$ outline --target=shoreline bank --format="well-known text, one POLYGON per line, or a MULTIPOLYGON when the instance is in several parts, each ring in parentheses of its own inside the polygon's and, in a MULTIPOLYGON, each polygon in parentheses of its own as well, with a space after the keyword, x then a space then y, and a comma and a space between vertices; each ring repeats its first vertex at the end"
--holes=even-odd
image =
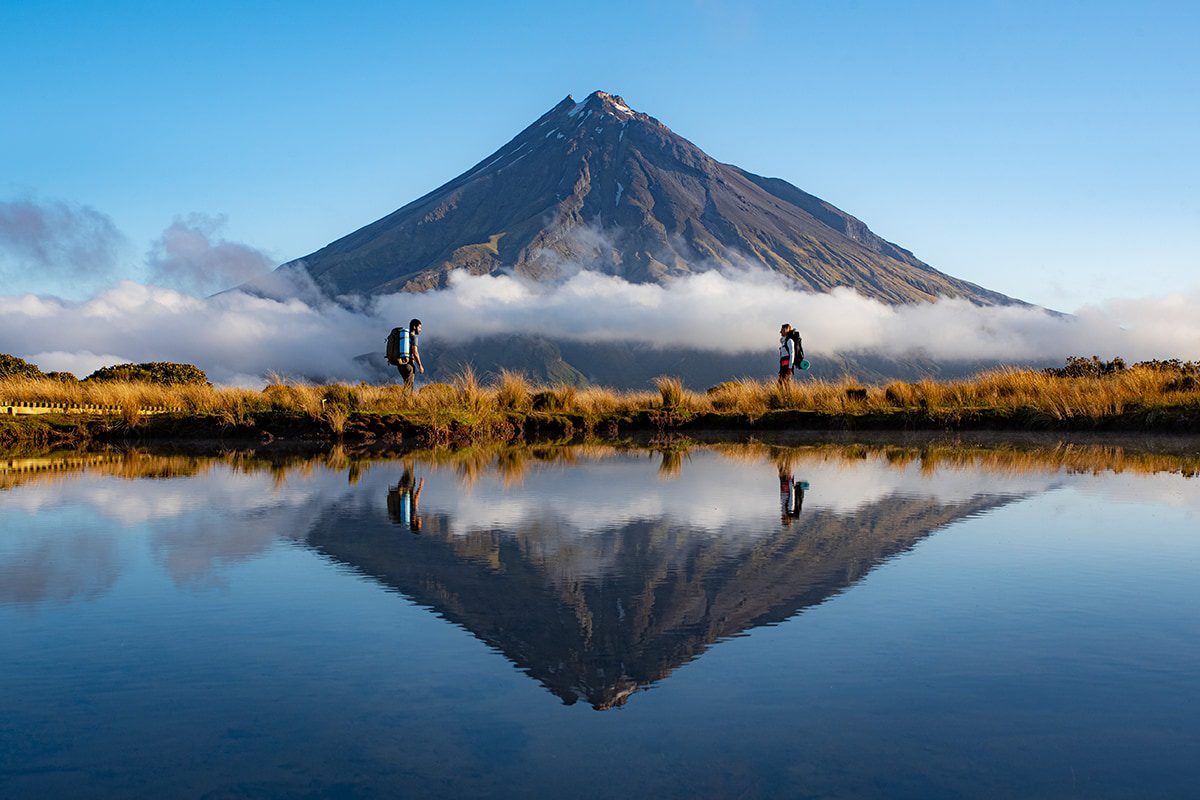
POLYGON ((296 412, 260 412, 237 419, 215 414, 160 413, 137 418, 58 414, 0 417, 0 446, 70 447, 93 442, 102 444, 156 442, 226 441, 233 443, 291 441, 319 444, 465 445, 488 442, 538 441, 586 436, 613 438, 644 435, 692 435, 718 432, 735 436, 821 432, 1036 432, 1200 435, 1200 403, 1190 402, 1174 406, 1126 409, 1107 416, 1053 416, 1035 408, 993 408, 847 413, 800 410, 776 410, 757 415, 650 408, 630 413, 593 415, 561 412, 515 412, 474 415, 355 412, 329 417, 296 412))

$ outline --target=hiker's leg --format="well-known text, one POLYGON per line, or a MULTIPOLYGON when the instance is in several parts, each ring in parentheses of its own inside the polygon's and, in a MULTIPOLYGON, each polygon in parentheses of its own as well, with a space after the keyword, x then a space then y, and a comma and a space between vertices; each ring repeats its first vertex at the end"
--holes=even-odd
POLYGON ((397 365, 398 371, 404 382, 405 389, 413 390, 415 370, 413 366, 414 365, 401 363, 397 365))

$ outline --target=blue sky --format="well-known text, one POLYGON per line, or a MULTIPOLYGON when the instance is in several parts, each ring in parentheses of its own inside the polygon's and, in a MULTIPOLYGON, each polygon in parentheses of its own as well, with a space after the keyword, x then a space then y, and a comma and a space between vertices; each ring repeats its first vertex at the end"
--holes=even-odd
MULTIPOLYGON (((1034 302, 1068 310, 1103 298, 1158 295, 1200 283, 1200 5, 1192 3, 741 3, 690 2, 526 3, 159 3, 9 2, 0 7, 0 109, 0 201, 31 198, 88 205, 109 216, 125 237, 118 275, 145 280, 147 249, 177 217, 195 212, 227 217, 222 236, 253 245, 280 261, 304 255, 437 187, 495 149, 569 92, 578 99, 597 88, 621 94, 634 108, 652 114, 720 160, 787 180, 839 206, 941 270, 1034 302)), ((1 290, 78 294, 92 287, 88 279, 26 273, 1 290)))

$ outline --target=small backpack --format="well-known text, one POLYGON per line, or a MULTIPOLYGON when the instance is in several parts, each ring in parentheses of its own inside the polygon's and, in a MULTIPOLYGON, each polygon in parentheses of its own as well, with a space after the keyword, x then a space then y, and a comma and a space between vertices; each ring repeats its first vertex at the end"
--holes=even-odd
POLYGON ((411 344, 410 331, 405 327, 398 327, 392 329, 386 341, 386 358, 388 363, 396 365, 409 363, 411 355, 411 344))

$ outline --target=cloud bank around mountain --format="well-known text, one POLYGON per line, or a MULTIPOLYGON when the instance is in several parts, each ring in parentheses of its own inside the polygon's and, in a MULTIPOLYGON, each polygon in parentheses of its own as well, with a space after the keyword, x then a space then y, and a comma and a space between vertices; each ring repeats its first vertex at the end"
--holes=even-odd
MULTIPOLYGON (((293 276, 296 297, 275 299, 233 291, 207 298, 124 280, 80 302, 33 294, 0 296, 0 349, 30 359, 44 368, 84 373, 118 361, 170 360, 196 363, 221 383, 261 384, 264 373, 355 380, 368 377, 353 357, 382 349, 387 330, 417 315, 424 320, 429 350, 441 339, 453 342, 521 333, 588 341, 638 341, 665 348, 693 348, 733 352, 774 351, 778 325, 785 320, 801 328, 809 354, 870 354, 894 357, 918 355, 945 360, 1055 361, 1073 354, 1121 355, 1128 359, 1163 357, 1200 358, 1200 290, 1155 298, 1127 299, 1078 310, 1074 317, 1061 317, 1030 307, 979 307, 958 299, 911 306, 889 306, 844 289, 821 295, 801 292, 765 272, 707 272, 676 280, 668 285, 636 284, 585 270, 554 286, 535 285, 510 275, 456 276, 448 289, 419 295, 398 294, 350 307, 316 295, 310 283, 293 276)), ((277 273, 272 278, 277 289, 290 279, 277 273)))
MULTIPOLYGON (((1120 355, 1130 360, 1177 357, 1200 359, 1200 286, 1168 295, 1120 300, 1079 309, 1070 318, 1025 306, 981 307, 960 299, 893 307, 844 288, 821 294, 801 291, 781 276, 758 268, 714 268, 660 284, 639 284, 593 269, 584 261, 560 264, 560 281, 538 284, 512 274, 472 275, 454 272, 447 289, 421 294, 395 294, 372 298, 328 298, 300 268, 268 272, 272 259, 252 246, 219 238, 224 218, 195 214, 176 219, 150 248, 145 265, 156 286, 123 279, 79 301, 29 293, 0 295, 0 350, 27 358, 43 368, 85 375, 99 367, 124 361, 178 361, 198 364, 218 383, 261 385, 266 372, 316 379, 371 379, 354 357, 382 350, 387 331, 415 316, 425 321, 427 354, 441 341, 460 342, 519 334, 595 342, 633 341, 663 348, 773 355, 779 323, 791 322, 803 332, 807 353, 823 360, 838 354, 1020 363, 1059 361, 1069 355, 1120 355), (253 288, 204 297, 208 292, 243 284, 253 288)), ((86 206, 23 200, 0 203, 0 272, 20 276, 32 269, 87 281, 111 275, 125 240, 107 216, 86 206)))

